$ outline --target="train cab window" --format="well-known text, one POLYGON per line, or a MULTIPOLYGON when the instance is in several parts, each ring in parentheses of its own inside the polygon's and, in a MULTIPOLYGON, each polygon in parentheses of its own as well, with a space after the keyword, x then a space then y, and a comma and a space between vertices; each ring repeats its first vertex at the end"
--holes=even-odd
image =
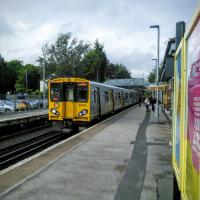
POLYGON ((76 88, 76 101, 79 102, 86 102, 88 99, 88 87, 87 83, 77 83, 76 88))
POLYGON ((63 99, 63 84, 61 83, 51 83, 50 86, 50 97, 51 101, 62 101, 63 99))
POLYGON ((74 101, 74 83, 69 83, 71 82, 67 83, 64 83, 64 97, 65 101, 74 101))

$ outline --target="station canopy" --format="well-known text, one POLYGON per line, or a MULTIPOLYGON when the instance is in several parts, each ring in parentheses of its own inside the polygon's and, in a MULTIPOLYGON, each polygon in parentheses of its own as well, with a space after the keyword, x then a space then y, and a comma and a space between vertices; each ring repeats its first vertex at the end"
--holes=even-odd
POLYGON ((169 84, 160 82, 158 85, 154 84, 149 85, 148 88, 150 91, 154 91, 158 90, 163 91, 167 88, 165 87, 168 87, 169 84))
POLYGON ((138 90, 143 89, 147 89, 150 84, 148 81, 143 78, 133 78, 131 79, 110 79, 105 81, 104 84, 120 87, 130 89, 134 89, 138 90))

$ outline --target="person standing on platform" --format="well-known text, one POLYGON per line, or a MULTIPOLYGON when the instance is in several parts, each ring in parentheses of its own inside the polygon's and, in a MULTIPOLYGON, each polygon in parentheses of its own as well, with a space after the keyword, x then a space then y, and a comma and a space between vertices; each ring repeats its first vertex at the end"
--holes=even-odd
POLYGON ((155 110, 155 105, 154 105, 156 101, 154 97, 151 98, 152 111, 154 112, 155 110))
POLYGON ((150 101, 148 97, 146 97, 145 102, 146 108, 146 112, 150 112, 149 105, 150 105, 150 101))

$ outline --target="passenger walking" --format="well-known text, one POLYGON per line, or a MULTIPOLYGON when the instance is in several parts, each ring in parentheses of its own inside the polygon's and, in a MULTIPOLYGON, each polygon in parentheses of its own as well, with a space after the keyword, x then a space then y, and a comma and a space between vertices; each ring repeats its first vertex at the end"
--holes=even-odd
POLYGON ((146 97, 145 102, 146 108, 146 112, 150 112, 149 105, 150 105, 150 101, 148 97, 146 97))

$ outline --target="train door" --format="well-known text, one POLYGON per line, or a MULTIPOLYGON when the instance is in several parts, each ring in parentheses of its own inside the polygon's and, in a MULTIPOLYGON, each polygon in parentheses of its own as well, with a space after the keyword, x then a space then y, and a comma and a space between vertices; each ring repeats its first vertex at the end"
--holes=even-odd
POLYGON ((114 96, 114 92, 115 91, 111 90, 111 94, 112 108, 113 113, 115 109, 115 101, 114 96))
POLYGON ((100 88, 97 88, 97 99, 98 109, 98 113, 100 117, 101 115, 101 100, 100 96, 101 96, 100 92, 100 88))
POLYGON ((95 116, 99 115, 98 103, 97 96, 97 88, 91 88, 90 96, 91 94, 90 101, 90 111, 91 119, 97 117, 95 116))
POLYGON ((75 88, 74 83, 70 82, 65 82, 64 85, 64 93, 65 109, 65 119, 73 119, 74 117, 74 86, 75 88))

